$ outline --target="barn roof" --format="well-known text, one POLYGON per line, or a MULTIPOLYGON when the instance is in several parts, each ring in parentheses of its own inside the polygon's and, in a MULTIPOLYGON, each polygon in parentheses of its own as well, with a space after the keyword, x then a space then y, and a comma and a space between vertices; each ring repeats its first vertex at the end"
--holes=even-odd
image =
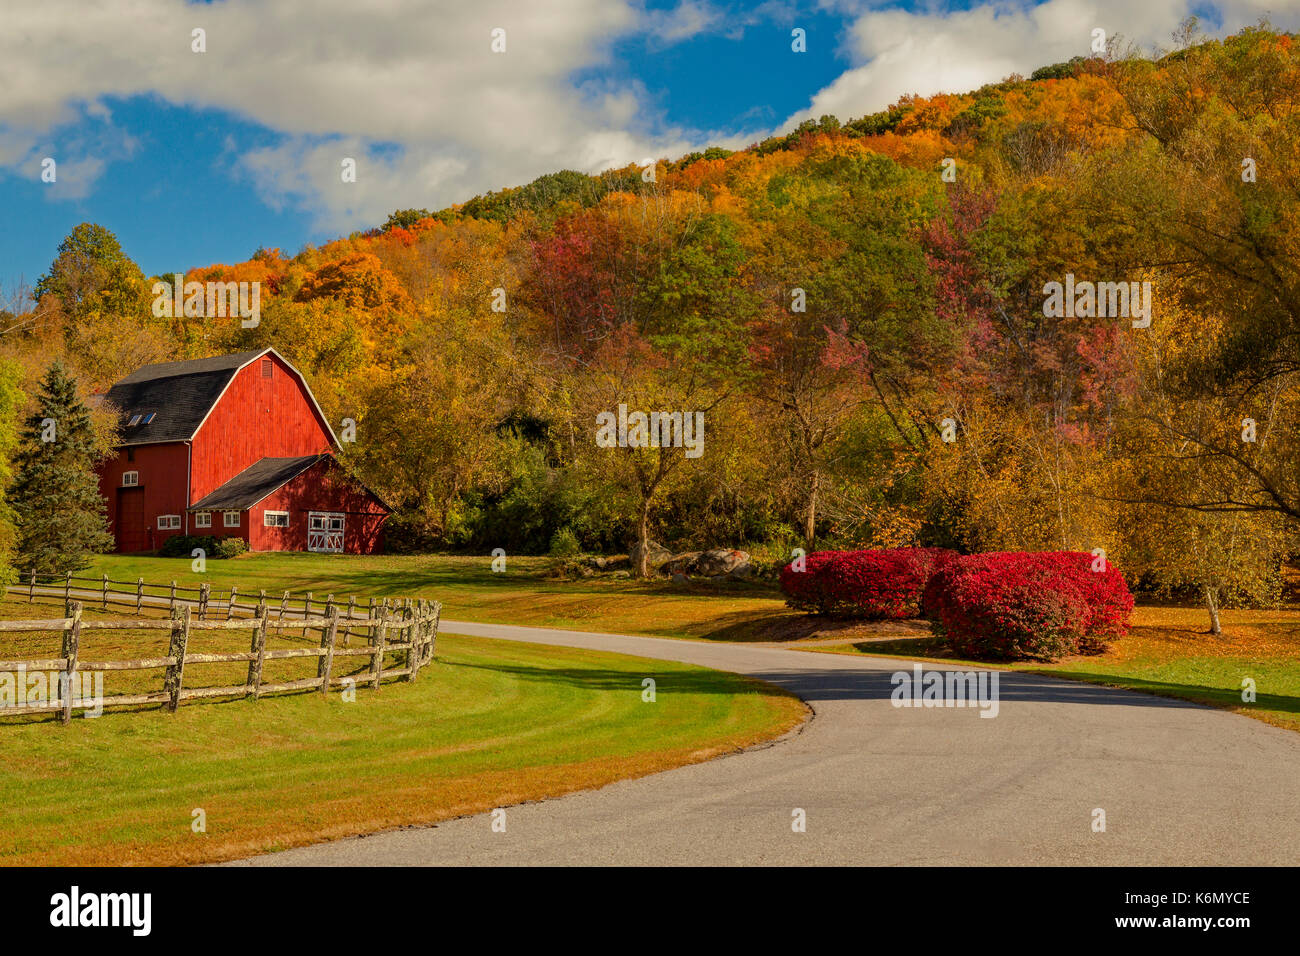
POLYGON ((188 511, 217 510, 245 510, 265 498, 324 458, 333 457, 328 455, 309 455, 298 457, 280 458, 264 457, 191 506, 188 511))
POLYGON ((121 446, 191 440, 238 371, 264 355, 274 354, 297 376, 325 427, 333 438, 333 433, 300 373, 272 347, 234 354, 144 366, 114 384, 104 396, 105 400, 120 409, 121 446), (129 424, 137 415, 140 420, 134 425, 129 424))

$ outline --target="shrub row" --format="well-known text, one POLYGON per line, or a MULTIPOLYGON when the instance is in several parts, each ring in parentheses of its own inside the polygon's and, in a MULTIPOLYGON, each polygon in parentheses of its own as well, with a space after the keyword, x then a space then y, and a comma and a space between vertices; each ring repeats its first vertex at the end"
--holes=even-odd
POLYGON ((780 572, 780 584, 790 607, 827 615, 876 619, 910 618, 919 616, 923 591, 934 570, 955 554, 944 549, 902 548, 893 550, 816 552, 804 558, 805 566, 801 572, 792 561, 780 572))
POLYGON ((166 540, 159 550, 159 555, 165 557, 191 557, 194 549, 203 549, 207 558, 233 558, 248 551, 248 544, 243 538, 231 536, 230 537, 174 535, 166 540))
POLYGON ((822 614, 873 619, 926 616, 951 649, 962 656, 990 659, 1054 659, 1068 653, 1102 653, 1108 640, 1126 634, 1134 600, 1121 573, 1108 563, 1094 571, 1094 555, 1084 552, 1000 552, 963 556, 941 549, 896 549, 884 551, 839 551, 808 554, 801 572, 793 561, 781 570, 780 581, 790 607, 822 614))

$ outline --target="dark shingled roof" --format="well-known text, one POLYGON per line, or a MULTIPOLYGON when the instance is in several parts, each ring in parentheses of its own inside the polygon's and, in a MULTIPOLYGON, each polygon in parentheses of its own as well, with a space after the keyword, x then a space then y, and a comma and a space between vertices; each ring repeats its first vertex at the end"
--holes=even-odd
POLYGON ((202 359, 144 366, 116 383, 107 392, 105 399, 121 409, 122 445, 128 445, 187 440, 191 438, 239 368, 270 350, 263 349, 202 359), (128 423, 134 415, 146 416, 154 412, 155 418, 149 423, 129 427, 128 423))
POLYGON ((321 459, 333 457, 325 454, 283 458, 264 457, 191 506, 187 511, 222 510, 245 510, 305 471, 321 459))

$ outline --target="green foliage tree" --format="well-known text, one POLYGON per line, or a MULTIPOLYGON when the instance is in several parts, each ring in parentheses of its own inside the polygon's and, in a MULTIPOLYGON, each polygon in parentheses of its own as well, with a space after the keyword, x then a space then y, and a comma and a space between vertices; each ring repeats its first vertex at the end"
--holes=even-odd
POLYGON ((96 474, 96 435, 89 410, 77 394, 76 383, 60 360, 51 365, 41 382, 35 410, 24 422, 15 459, 16 474, 10 497, 16 518, 18 543, 15 565, 25 573, 58 574, 88 567, 92 555, 112 548, 113 540, 107 529, 105 502, 100 494, 96 474))
POLYGON ((139 268, 124 252, 114 234, 104 227, 90 223, 81 223, 58 246, 58 255, 48 271, 37 283, 33 294, 42 308, 53 308, 55 299, 69 327, 75 328, 94 318, 148 314, 148 303, 143 274, 139 268))

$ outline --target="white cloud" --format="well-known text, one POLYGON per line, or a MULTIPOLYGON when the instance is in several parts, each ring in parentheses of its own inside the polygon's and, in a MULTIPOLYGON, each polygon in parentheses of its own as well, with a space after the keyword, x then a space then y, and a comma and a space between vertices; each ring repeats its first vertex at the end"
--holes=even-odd
MULTIPOLYGON (((75 130, 86 117, 106 113, 105 98, 155 94, 173 105, 222 109, 286 135, 280 146, 246 153, 235 162, 268 201, 299 203, 316 213, 318 229, 342 231, 374 223, 400 205, 439 206, 564 167, 593 169, 687 147, 673 132, 652 134, 641 124, 638 91, 575 85, 572 75, 607 63, 611 41, 647 28, 646 12, 629 0, 554 0, 524 4, 511 0, 279 0, 274 4, 235 0, 204 7, 175 0, 120 0, 115 4, 89 5, 73 0, 51 0, 8 10, 0 37, 0 163, 21 163, 50 131, 75 130), (339 160, 346 155, 360 160, 356 184, 339 183, 339 160), (206 30, 206 53, 191 52, 191 30, 206 30), (506 53, 493 53, 491 30, 506 30, 506 53)), ((688 1, 661 24, 672 36, 682 37, 706 24, 710 8, 688 1)))
POLYGON ((723 12, 705 0, 683 0, 672 10, 648 11, 646 17, 649 34, 660 42, 670 44, 692 38, 717 26, 726 17, 723 12))

